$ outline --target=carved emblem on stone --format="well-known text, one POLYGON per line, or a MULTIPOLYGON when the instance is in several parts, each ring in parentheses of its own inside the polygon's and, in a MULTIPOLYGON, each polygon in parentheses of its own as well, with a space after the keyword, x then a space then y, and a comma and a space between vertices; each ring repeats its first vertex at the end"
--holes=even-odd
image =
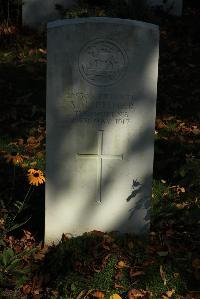
POLYGON ((125 73, 127 65, 127 55, 124 49, 115 42, 110 40, 96 39, 84 45, 81 51, 79 57, 79 69, 82 76, 87 82, 93 85, 100 86, 106 86, 111 85, 115 83, 122 78, 125 73))

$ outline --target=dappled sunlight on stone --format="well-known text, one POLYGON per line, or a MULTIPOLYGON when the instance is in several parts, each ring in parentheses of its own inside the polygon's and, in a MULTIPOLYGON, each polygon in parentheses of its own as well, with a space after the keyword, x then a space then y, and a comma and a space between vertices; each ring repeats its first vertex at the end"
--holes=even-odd
POLYGON ((154 129, 158 55, 158 31, 156 26, 135 21, 104 18, 83 19, 58 21, 49 25, 48 34, 48 79, 47 114, 49 133, 47 140, 47 161, 46 224, 46 242, 61 237, 62 233, 71 233, 75 235, 94 230, 108 231, 115 230, 139 234, 147 233, 149 225, 149 214, 153 160, 154 129), (89 38, 84 34, 85 30, 90 33, 89 38))

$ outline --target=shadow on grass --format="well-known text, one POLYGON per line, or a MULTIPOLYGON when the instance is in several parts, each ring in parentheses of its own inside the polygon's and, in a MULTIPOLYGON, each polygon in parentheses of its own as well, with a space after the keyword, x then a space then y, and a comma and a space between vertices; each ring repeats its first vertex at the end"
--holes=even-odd
POLYGON ((9 136, 10 139, 23 137, 39 121, 45 122, 45 105, 46 101, 45 96, 46 96, 45 89, 45 73, 46 65, 39 63, 14 63, 0 63, 0 99, 1 97, 0 108, 1 113, 0 120, 0 132, 1 136, 9 136))
POLYGON ((169 259, 159 257, 156 253, 147 253, 148 244, 146 244, 137 238, 131 235, 121 235, 116 232, 107 234, 96 231, 74 238, 64 239, 56 246, 52 247, 46 256, 41 273, 44 276, 48 268, 48 279, 47 286, 58 291, 60 295, 76 297, 84 290, 100 290, 105 292, 107 298, 117 291, 124 299, 131 288, 142 289, 153 293, 155 298, 161 298, 161 294, 170 289, 174 289, 176 293, 184 293, 185 289, 184 283, 180 277, 174 278, 173 274, 176 270, 169 259), (166 275, 167 285, 164 284, 160 274, 160 268, 161 264, 166 275), (124 262, 124 266, 120 266, 120 262, 124 262))

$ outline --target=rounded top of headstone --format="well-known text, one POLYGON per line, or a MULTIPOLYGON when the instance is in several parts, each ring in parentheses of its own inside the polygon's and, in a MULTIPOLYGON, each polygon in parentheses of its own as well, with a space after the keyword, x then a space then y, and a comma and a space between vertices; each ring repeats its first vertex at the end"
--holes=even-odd
POLYGON ((127 19, 114 18, 108 17, 88 17, 86 18, 80 18, 68 19, 58 20, 51 22, 47 23, 47 29, 68 25, 90 23, 105 23, 116 24, 133 26, 137 26, 142 28, 158 30, 158 26, 154 24, 140 21, 127 19))

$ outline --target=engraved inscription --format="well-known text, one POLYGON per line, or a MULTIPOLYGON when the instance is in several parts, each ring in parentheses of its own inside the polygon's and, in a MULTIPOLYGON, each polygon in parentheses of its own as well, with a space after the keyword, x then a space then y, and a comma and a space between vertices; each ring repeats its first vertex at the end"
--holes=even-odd
POLYGON ((62 102, 60 106, 62 113, 68 115, 67 121, 73 123, 71 122, 76 122, 90 124, 114 124, 118 124, 122 125, 127 124, 131 121, 131 115, 134 110, 134 100, 133 95, 123 94, 113 94, 103 93, 99 95, 76 92, 69 92, 63 97, 62 102))
POLYGON ((98 133, 98 152, 96 153, 79 153, 77 154, 77 158, 90 159, 95 159, 97 162, 97 183, 98 195, 97 202, 102 203, 102 168, 103 160, 111 160, 111 159, 123 160, 123 154, 115 155, 109 154, 103 154, 103 135, 104 131, 103 130, 99 130, 98 133))
POLYGON ((127 55, 124 49, 115 42, 110 40, 99 39, 95 39, 84 46, 80 53, 79 58, 79 69, 82 76, 84 80, 93 85, 100 86, 106 86, 114 84, 117 81, 122 78, 125 72, 127 65, 127 55))

